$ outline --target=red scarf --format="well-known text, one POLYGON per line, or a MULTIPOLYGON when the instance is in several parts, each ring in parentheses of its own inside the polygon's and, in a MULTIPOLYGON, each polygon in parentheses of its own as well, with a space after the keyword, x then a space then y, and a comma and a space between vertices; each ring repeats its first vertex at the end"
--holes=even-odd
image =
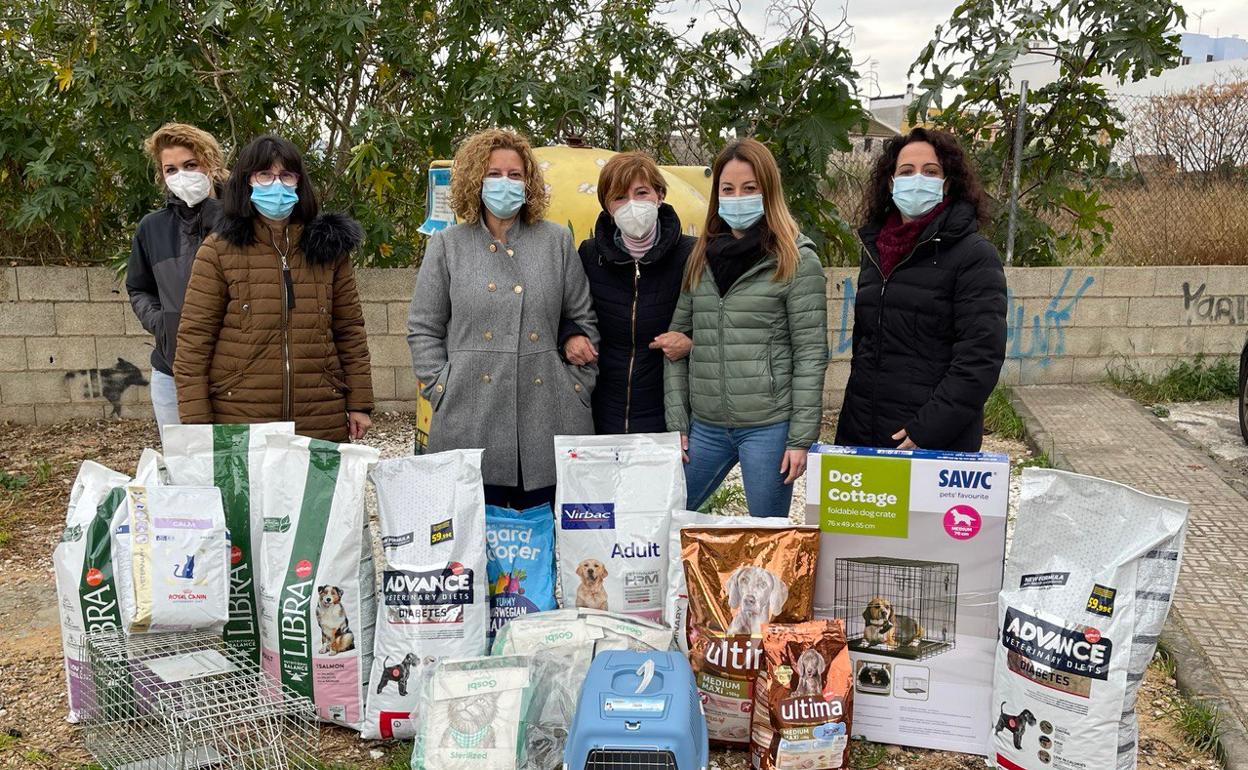
POLYGON ((909 222, 903 222, 898 211, 892 212, 877 236, 876 245, 880 262, 880 267, 885 278, 889 277, 894 268, 914 250, 920 237, 925 229, 945 208, 947 202, 941 201, 938 205, 925 215, 909 222))

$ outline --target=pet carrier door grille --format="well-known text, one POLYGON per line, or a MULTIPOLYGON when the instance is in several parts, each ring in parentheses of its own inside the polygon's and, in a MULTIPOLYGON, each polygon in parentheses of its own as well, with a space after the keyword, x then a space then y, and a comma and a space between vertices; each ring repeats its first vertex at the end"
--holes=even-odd
POLYGON ((913 660, 927 659, 956 647, 958 567, 956 563, 936 562, 878 557, 836 559, 834 564, 835 584, 834 615, 845 621, 850 650, 913 660))
POLYGON ((593 749, 589 754, 584 770, 677 770, 676 758, 672 752, 652 750, 593 749))

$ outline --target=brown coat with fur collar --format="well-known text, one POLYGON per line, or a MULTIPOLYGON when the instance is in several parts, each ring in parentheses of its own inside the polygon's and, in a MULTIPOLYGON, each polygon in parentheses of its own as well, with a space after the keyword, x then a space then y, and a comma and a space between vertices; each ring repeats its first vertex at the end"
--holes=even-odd
POLYGON ((261 219, 223 219, 199 249, 194 262, 178 332, 174 369, 181 420, 186 423, 254 423, 293 419, 299 434, 339 442, 348 440, 347 411, 370 411, 373 406, 370 363, 363 317, 349 254, 363 240, 359 226, 346 216, 325 213, 308 225, 289 224, 287 258, 292 280, 293 302, 287 301, 278 245, 287 248, 281 232, 271 233, 261 219))

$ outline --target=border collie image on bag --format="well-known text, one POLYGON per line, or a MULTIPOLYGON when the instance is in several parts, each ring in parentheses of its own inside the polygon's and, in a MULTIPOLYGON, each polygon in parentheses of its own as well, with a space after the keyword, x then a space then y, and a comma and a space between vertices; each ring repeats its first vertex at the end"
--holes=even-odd
POLYGON ((490 611, 488 605, 484 494, 481 471, 483 450, 457 450, 381 461, 370 474, 377 491, 384 566, 371 678, 362 738, 412 738, 421 719, 419 696, 424 679, 438 660, 484 656, 490 611))
POLYGON ((1135 710, 1137 693, 1165 621, 1178 576, 1186 530, 1187 503, 1147 495, 1117 483, 1060 471, 1028 468, 1024 471, 1018 518, 999 603, 1000 638, 994 668, 992 747, 998 765, 1025 770, 1074 767, 1132 770, 1136 767, 1138 729, 1135 710))
POLYGON ((340 444, 299 436, 269 434, 262 463, 264 528, 260 557, 262 667, 271 676, 314 703, 321 719, 359 730, 363 722, 365 690, 372 658, 373 630, 376 615, 372 541, 367 528, 363 496, 369 466, 378 461, 378 450, 360 445, 340 444))

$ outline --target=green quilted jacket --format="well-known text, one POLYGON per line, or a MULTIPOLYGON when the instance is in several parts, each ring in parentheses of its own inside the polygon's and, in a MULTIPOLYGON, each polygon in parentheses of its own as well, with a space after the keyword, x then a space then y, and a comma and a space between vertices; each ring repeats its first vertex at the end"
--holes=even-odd
POLYGON ((756 427, 789 420, 787 447, 805 449, 818 440, 821 424, 824 378, 828 363, 827 306, 824 271, 809 239, 799 235, 800 262, 793 280, 779 284, 772 280, 776 261, 768 258, 744 274, 721 299, 708 264, 697 287, 680 295, 670 329, 692 336, 693 350, 685 360, 665 362, 665 409, 667 429, 687 434, 691 415, 701 422, 727 428, 756 427))

